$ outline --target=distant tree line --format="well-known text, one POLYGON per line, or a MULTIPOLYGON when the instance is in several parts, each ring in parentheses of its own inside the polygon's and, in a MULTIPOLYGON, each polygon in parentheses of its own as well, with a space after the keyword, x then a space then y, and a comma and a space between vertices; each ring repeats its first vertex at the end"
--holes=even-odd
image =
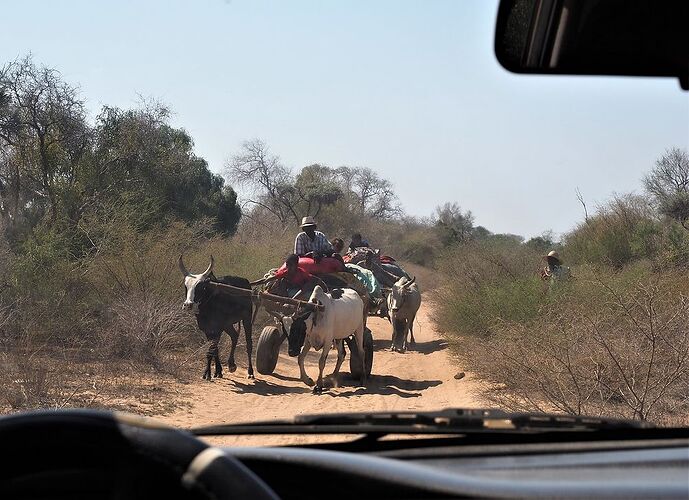
POLYGON ((284 165, 278 156, 271 153, 266 143, 258 139, 243 142, 240 151, 231 158, 227 166, 228 177, 247 189, 248 197, 244 203, 253 218, 263 224, 274 222, 284 227, 298 223, 304 215, 318 216, 329 211, 361 216, 376 220, 388 220, 401 216, 402 210, 390 181, 381 177, 370 168, 344 166, 333 168, 320 164, 308 165, 296 173, 284 165))
MULTIPOLYGON (((368 167, 331 167, 320 164, 307 165, 296 172, 286 166, 263 140, 253 139, 243 143, 239 152, 231 157, 226 166, 227 177, 245 189, 246 196, 242 204, 244 216, 254 224, 274 230, 296 226, 304 215, 312 215, 318 218, 322 226, 331 231, 376 231, 380 238, 385 226, 396 225, 398 231, 393 236, 400 240, 408 239, 409 249, 402 245, 400 258, 408 258, 418 263, 429 263, 439 250, 479 240, 498 239, 522 242, 522 237, 509 234, 494 234, 482 226, 475 226, 472 211, 463 211, 457 202, 448 202, 438 206, 430 218, 418 218, 406 216, 391 181, 381 177, 368 167)), ((552 234, 548 233, 549 241, 541 237, 533 243, 543 246, 552 245, 552 234)))
MULTIPOLYGON (((97 221, 120 218, 142 230, 179 221, 187 223, 202 221, 217 235, 233 235, 242 219, 267 234, 293 229, 304 215, 316 216, 324 229, 343 236, 352 231, 384 233, 388 227, 388 246, 395 239, 402 256, 426 264, 446 249, 479 241, 499 241, 526 245, 540 252, 560 245, 550 231, 526 241, 519 235, 496 234, 475 223, 473 214, 454 201, 439 205, 429 219, 406 216, 392 182, 367 167, 312 164, 295 171, 284 164, 262 139, 246 140, 226 164, 225 177, 243 188, 244 197, 240 206, 236 192, 193 151, 193 140, 185 130, 170 125, 170 111, 158 102, 147 102, 132 110, 105 106, 90 120, 77 88, 64 81, 56 70, 36 65, 29 56, 0 67, 0 222, 14 247, 38 230, 71 235, 72 247, 67 251, 76 257, 97 248, 98 230, 88 226, 97 221)), ((618 197, 566 236, 576 260, 605 259, 618 265, 636 256, 662 252, 684 260, 684 235, 677 234, 677 228, 689 229, 689 156, 686 150, 672 148, 665 152, 643 181, 648 197, 618 197), (623 224, 634 225, 633 230, 609 229, 615 216, 623 224)))
POLYGON ((406 216, 392 182, 366 166, 328 166, 316 162, 293 172, 259 138, 244 142, 237 153, 228 160, 225 173, 228 179, 242 187, 246 195, 240 207, 235 190, 220 176, 211 172, 206 161, 194 153, 192 137, 183 129, 171 125, 169 108, 155 101, 143 102, 133 110, 104 105, 92 119, 77 88, 64 80, 58 71, 36 64, 29 55, 0 67, 0 225, 12 248, 19 250, 29 242, 52 245, 57 257, 77 258, 98 251, 112 229, 105 226, 125 223, 140 231, 164 227, 177 220, 186 223, 202 222, 218 235, 233 235, 242 217, 268 234, 296 226, 304 215, 317 216, 325 229, 345 235, 351 231, 377 231, 381 227, 396 225, 389 238, 409 243, 409 252, 401 245, 403 253, 423 263, 432 260, 438 249, 492 235, 482 226, 475 227, 471 212, 463 212, 456 202, 439 206, 431 218, 422 219, 406 216))

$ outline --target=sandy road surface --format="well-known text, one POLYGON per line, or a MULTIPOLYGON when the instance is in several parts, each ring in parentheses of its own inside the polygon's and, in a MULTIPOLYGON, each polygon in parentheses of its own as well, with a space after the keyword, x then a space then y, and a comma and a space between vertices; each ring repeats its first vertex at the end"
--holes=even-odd
MULTIPOLYGON (((183 409, 159 419, 175 426, 188 427, 220 423, 233 423, 280 418, 289 418, 296 415, 328 412, 434 410, 450 407, 481 407, 480 384, 461 362, 451 359, 447 346, 435 329, 430 317, 432 310, 428 303, 422 303, 415 327, 416 346, 404 354, 390 352, 391 325, 386 321, 378 318, 370 318, 368 324, 374 336, 374 358, 372 374, 365 388, 357 386, 349 375, 348 357, 343 364, 338 383, 334 385, 332 380, 326 379, 323 395, 313 395, 310 388, 300 381, 296 359, 287 356, 287 342, 283 344, 276 370, 273 375, 256 374, 256 380, 247 380, 245 367, 240 366, 234 374, 225 373, 225 378, 210 382, 199 380, 191 385, 183 409), (460 380, 453 378, 458 371, 466 371, 466 376, 460 380)), ((223 444, 271 444, 312 441, 323 437, 277 436, 247 438, 221 438, 223 444)), ((306 372, 315 380, 318 373, 317 361, 320 354, 312 351, 307 358, 306 372)), ((335 350, 331 350, 325 372, 332 373, 337 355, 335 350)), ((245 351, 243 341, 237 348, 237 360, 241 360, 245 351)))

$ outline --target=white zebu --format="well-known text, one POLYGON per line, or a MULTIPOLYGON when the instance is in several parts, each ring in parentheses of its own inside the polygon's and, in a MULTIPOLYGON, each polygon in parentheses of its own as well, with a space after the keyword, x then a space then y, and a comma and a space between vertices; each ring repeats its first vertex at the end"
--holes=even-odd
POLYGON ((344 340, 354 334, 356 344, 362 364, 362 372, 361 385, 365 384, 366 373, 363 343, 364 339, 364 304, 358 293, 350 289, 341 290, 342 294, 338 297, 340 290, 332 293, 326 293, 318 284, 314 289, 309 301, 323 306, 323 310, 314 309, 296 318, 290 329, 290 334, 288 339, 290 356, 298 356, 301 380, 309 386, 314 386, 314 381, 305 373, 304 360, 312 346, 316 351, 323 349, 319 361, 319 376, 314 388, 314 394, 322 393, 323 383, 323 373, 328 354, 333 342, 337 344, 338 355, 336 365, 331 377, 336 377, 345 357, 344 340))
POLYGON ((414 344, 413 326, 414 320, 421 304, 421 297, 420 292, 414 278, 410 280, 405 277, 401 277, 393 286, 390 293, 387 298, 389 318, 393 328, 391 347, 391 351, 404 352, 407 348, 407 342, 408 334, 411 333, 411 344, 414 344))

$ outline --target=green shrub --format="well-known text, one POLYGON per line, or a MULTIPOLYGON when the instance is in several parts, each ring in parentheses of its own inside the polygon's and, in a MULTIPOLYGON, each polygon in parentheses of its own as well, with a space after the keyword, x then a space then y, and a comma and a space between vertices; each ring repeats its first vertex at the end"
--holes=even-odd
POLYGON ((482 336, 489 335, 499 323, 506 321, 529 321, 536 317, 548 298, 548 286, 539 279, 539 266, 542 256, 532 248, 508 239, 487 239, 457 247, 445 253, 438 263, 441 278, 441 286, 438 291, 438 316, 441 328, 446 331, 453 331, 482 336))
POLYGON ((390 245, 396 258, 405 260, 421 266, 432 266, 435 260, 438 250, 437 240, 430 233, 430 231, 414 231, 414 232, 403 234, 394 243, 390 245))
MULTIPOLYGON (((442 287, 435 294, 438 320, 452 347, 460 355, 471 353, 471 369, 489 383, 485 397, 502 407, 515 410, 558 411, 572 414, 607 415, 653 420, 660 423, 686 423, 687 403, 684 389, 689 382, 689 334, 685 324, 689 319, 689 281, 675 268, 658 267, 657 261, 637 259, 617 268, 599 263, 573 265, 571 279, 550 286, 539 279, 538 267, 543 264, 540 255, 527 245, 487 240, 481 244, 464 245, 449 252, 441 262, 442 287)), ((649 226, 639 223, 631 226, 642 235, 649 226)), ((566 246, 562 254, 570 255, 566 246)))
POLYGON ((663 243, 663 225, 646 199, 638 196, 629 195, 615 198, 610 202, 599 209, 598 213, 576 227, 573 231, 566 235, 563 253, 572 263, 593 263, 607 265, 619 269, 626 264, 636 260, 657 258, 663 243))
POLYGON ((27 335, 38 340, 59 339, 69 338, 77 340, 89 335, 93 325, 93 319, 89 312, 94 303, 94 298, 90 294, 83 277, 84 270, 80 262, 71 260, 69 235, 40 225, 34 232, 34 236, 24 242, 20 253, 13 256, 8 289, 7 294, 14 304, 18 328, 15 335, 27 335))

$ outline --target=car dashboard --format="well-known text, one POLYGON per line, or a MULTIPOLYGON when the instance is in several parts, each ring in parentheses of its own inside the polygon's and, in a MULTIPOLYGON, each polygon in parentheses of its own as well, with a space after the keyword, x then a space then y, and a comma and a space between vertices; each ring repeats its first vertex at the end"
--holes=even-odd
POLYGON ((282 498, 447 498, 451 497, 558 498, 689 498, 689 441, 684 438, 652 441, 606 442, 469 446, 440 446, 371 453, 355 453, 324 449, 290 448, 223 448, 223 452, 238 459, 265 481, 282 498))

